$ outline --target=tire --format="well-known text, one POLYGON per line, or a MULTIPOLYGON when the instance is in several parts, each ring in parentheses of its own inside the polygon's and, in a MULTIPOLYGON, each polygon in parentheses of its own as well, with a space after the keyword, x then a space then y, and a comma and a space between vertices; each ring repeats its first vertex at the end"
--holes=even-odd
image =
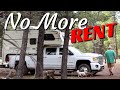
MULTIPOLYGON (((28 69, 26 65, 24 65, 23 71, 23 75, 27 75, 28 73, 28 69)), ((15 67, 16 72, 18 68, 18 63, 15 67)))
POLYGON ((31 75, 34 75, 35 74, 35 70, 29 70, 31 75))
POLYGON ((85 64, 81 64, 78 66, 78 70, 82 72, 83 71, 85 70, 83 69, 87 69, 87 72, 91 72, 91 69, 89 65, 85 64))

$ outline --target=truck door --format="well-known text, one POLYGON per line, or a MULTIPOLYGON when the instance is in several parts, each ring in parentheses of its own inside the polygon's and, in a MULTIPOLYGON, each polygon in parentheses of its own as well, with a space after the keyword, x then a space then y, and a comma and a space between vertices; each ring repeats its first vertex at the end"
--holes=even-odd
MULTIPOLYGON (((67 65, 67 69, 74 69, 74 60, 75 58, 72 52, 68 50, 68 56, 67 65)), ((61 68, 62 59, 63 49, 64 48, 59 48, 59 52, 58 61, 59 64, 58 67, 61 68)))
POLYGON ((56 69, 57 65, 57 59, 58 59, 56 55, 57 53, 57 48, 45 48, 44 61, 44 68, 47 69, 56 69))

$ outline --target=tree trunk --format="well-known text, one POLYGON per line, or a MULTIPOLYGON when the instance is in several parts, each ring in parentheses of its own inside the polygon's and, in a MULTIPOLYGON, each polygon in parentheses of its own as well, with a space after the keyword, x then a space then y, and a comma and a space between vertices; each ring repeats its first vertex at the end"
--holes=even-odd
MULTIPOLYGON (((114 49, 116 52, 116 56, 118 59, 118 51, 117 44, 116 31, 116 26, 114 29, 114 37, 113 35, 114 43, 114 49)), ((116 16, 115 18, 116 12, 117 11, 112 12, 114 13, 114 22, 116 22, 116 16)))
POLYGON ((45 32, 44 28, 42 29, 40 29, 39 32, 38 40, 37 49, 37 62, 36 71, 35 78, 39 78, 42 79, 43 77, 43 56, 44 42, 44 32, 45 32))
MULTIPOLYGON (((62 58, 61 71, 61 79, 67 79, 67 63, 68 55, 68 51, 69 37, 69 26, 68 28, 69 25, 68 25, 65 31, 65 35, 63 49, 63 54, 62 58)), ((69 12, 67 11, 64 13, 66 14, 66 18, 68 18, 68 16, 69 12)), ((69 24, 69 22, 67 23, 69 24)))
MULTIPOLYGON (((42 24, 39 30, 38 38, 37 49, 37 62, 35 74, 35 78, 38 79, 36 78, 40 79, 43 79, 43 56, 44 42, 44 36, 45 30, 43 24, 42 24)), ((45 12, 41 12, 41 17, 44 13, 45 12)))
MULTIPOLYGON (((98 43, 97 41, 93 40, 92 39, 93 47, 93 51, 94 53, 98 53, 99 52, 98 43)), ((93 23, 92 21, 92 26, 95 26, 97 21, 98 21, 99 16, 100 12, 101 11, 98 11, 96 19, 95 17, 93 23)))
MULTIPOLYGON (((28 37, 29 29, 27 29, 23 31, 22 43, 21 48, 20 54, 19 63, 17 68, 16 77, 17 79, 21 79, 23 76, 25 71, 27 74, 27 70, 26 72, 27 68, 25 61, 25 58, 27 46, 28 37)), ((26 12, 22 11, 20 12, 24 14, 23 15, 25 18, 26 16, 29 17, 30 20, 32 18, 31 13, 31 11, 26 12), (26 14, 27 12, 27 16, 26 14)))
POLYGON ((98 53, 104 55, 104 47, 103 49, 104 44, 104 40, 102 39, 100 39, 99 50, 100 52, 98 53))
POLYGON ((25 63, 25 54, 26 56, 25 52, 26 54, 27 43, 29 30, 25 30, 23 31, 22 44, 21 49, 22 49, 20 53, 20 57, 18 66, 16 74, 17 79, 19 79, 23 77, 23 71, 26 64, 25 63))

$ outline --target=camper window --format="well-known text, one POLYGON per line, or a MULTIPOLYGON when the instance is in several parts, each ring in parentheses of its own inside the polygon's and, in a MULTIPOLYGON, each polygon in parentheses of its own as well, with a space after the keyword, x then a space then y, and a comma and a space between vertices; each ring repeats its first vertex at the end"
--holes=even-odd
POLYGON ((46 55, 56 55, 56 52, 57 48, 46 48, 46 55))
POLYGON ((44 36, 44 40, 55 40, 55 38, 53 34, 45 34, 44 36))
POLYGON ((36 38, 31 38, 30 40, 30 44, 33 45, 37 44, 36 43, 36 38))

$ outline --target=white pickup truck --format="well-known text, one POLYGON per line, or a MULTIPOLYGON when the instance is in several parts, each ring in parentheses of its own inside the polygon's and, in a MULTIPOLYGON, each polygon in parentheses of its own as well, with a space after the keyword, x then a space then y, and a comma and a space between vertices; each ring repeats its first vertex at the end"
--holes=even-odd
MULTIPOLYGON (((69 51, 67 66, 67 69, 70 70, 76 71, 78 68, 80 71, 84 71, 82 70, 87 69, 88 72, 94 72, 95 75, 98 72, 103 70, 104 69, 103 60, 103 56, 99 54, 91 53, 83 53, 79 51, 79 50, 72 46, 70 46, 68 47, 69 51)), ((61 69, 62 53, 63 48, 61 46, 59 47, 45 47, 44 50, 44 69, 50 69, 59 70, 61 69)), ((31 55, 29 55, 25 57, 26 64, 25 71, 29 71, 33 72, 35 70, 36 66, 36 62, 37 58, 35 54, 31 55)), ((19 62, 19 55, 10 55, 8 59, 7 59, 9 62, 9 67, 12 68, 16 68, 19 62)))
MULTIPOLYGON (((60 70, 61 68, 62 55, 62 51, 63 47, 62 48, 64 41, 64 33, 59 30, 48 30, 45 32, 44 39, 44 59, 44 69, 53 69, 60 70), (45 47, 48 46, 50 47, 45 47)), ((103 56, 98 54, 92 53, 83 53, 78 50, 69 42, 69 47, 68 45, 69 52, 67 65, 67 69, 70 70, 74 71, 78 69, 81 71, 87 68, 87 69, 89 72, 93 72, 94 71, 95 73, 100 71, 104 69, 103 60, 103 56)), ((22 41, 23 31, 21 30, 18 30, 14 31, 5 31, 4 38, 7 39, 5 40, 3 40, 2 57, 3 63, 6 62, 8 63, 10 68, 14 68, 16 69, 19 62, 19 60, 20 50, 12 44, 10 42, 6 41, 7 40, 8 40, 15 44, 16 46, 21 47, 22 41)), ((28 35, 28 40, 26 53, 29 55, 26 55, 25 59, 26 63, 26 67, 24 67, 24 69, 25 73, 29 71, 34 73, 36 67, 37 55, 36 57, 37 50, 38 30, 30 30, 29 34, 28 35)))

